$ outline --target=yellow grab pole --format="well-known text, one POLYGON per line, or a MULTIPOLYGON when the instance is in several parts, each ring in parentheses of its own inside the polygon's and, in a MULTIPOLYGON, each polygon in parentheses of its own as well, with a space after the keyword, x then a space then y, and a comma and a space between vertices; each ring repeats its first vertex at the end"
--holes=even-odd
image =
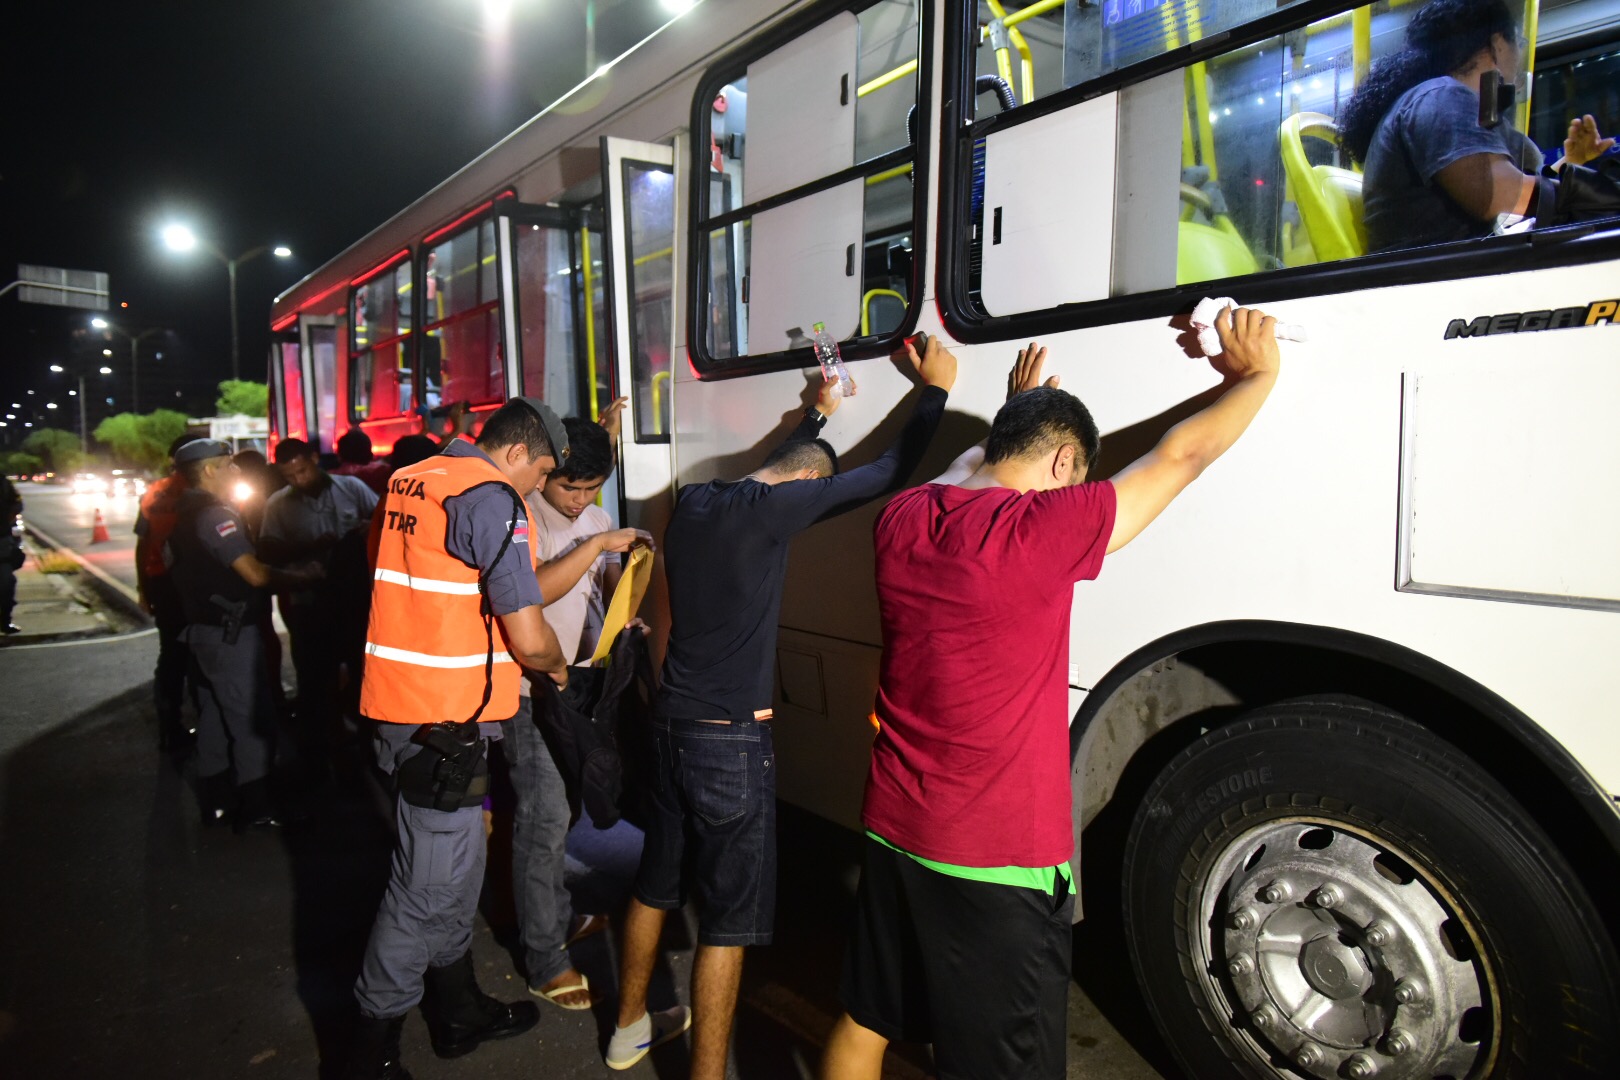
POLYGON ((1352 52, 1354 81, 1353 85, 1360 85, 1367 75, 1370 66, 1371 38, 1371 5, 1356 9, 1351 13, 1352 35, 1352 52))
POLYGON ((857 87, 857 96, 862 97, 896 82, 918 70, 918 61, 913 59, 857 87))
POLYGON ((585 336, 587 357, 587 376, 590 386, 590 406, 591 420, 596 421, 600 416, 598 393, 594 303, 593 297, 594 285, 589 228, 581 228, 584 301, 585 336))
POLYGON ((1531 100, 1534 82, 1534 56, 1538 33, 1539 13, 1539 0, 1526 0, 1525 13, 1522 35, 1528 43, 1521 56, 1521 69, 1525 77, 1526 93, 1523 100, 1518 103, 1516 116, 1516 128, 1522 132, 1527 131, 1530 123, 1531 100))

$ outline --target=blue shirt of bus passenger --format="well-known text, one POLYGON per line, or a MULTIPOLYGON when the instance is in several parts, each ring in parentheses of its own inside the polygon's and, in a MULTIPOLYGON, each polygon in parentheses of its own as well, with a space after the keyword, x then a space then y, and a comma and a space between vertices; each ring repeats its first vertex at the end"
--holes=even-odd
POLYGON ((1527 137, 1503 123, 1493 130, 1479 125, 1479 94, 1447 75, 1421 82, 1399 97, 1377 126, 1366 158, 1363 187, 1364 219, 1370 253, 1488 236, 1495 223, 1475 218, 1454 201, 1434 179, 1442 169, 1470 155, 1487 154, 1507 156, 1526 174, 1540 171, 1543 155, 1527 137))

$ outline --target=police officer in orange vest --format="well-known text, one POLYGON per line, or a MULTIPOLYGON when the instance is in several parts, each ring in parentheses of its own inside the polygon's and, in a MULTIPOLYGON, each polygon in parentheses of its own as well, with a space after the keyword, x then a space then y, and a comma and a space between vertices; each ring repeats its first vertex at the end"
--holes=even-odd
POLYGON ((440 1057, 461 1057, 486 1040, 521 1035, 538 1021, 534 1002, 501 1003, 483 994, 476 982, 470 951, 472 925, 482 882, 486 845, 481 804, 487 788, 486 740, 501 737, 500 723, 516 714, 523 667, 567 683, 566 658, 541 612, 532 521, 523 500, 567 453, 567 434, 555 412, 534 397, 511 399, 486 421, 476 445, 453 439, 441 453, 393 474, 374 526, 375 566, 361 695, 361 713, 377 722, 377 760, 397 779, 397 839, 389 882, 371 933, 356 991, 361 1015, 349 1076, 366 1080, 409 1080, 399 1060, 399 1036, 406 1012, 421 1001, 434 1050, 440 1057))

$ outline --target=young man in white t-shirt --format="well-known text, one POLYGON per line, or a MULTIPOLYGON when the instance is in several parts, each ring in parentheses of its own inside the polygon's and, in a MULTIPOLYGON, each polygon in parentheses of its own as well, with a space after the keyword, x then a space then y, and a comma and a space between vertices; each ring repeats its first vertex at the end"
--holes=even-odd
MULTIPOLYGON (((575 418, 565 419, 570 453, 543 485, 527 496, 537 530, 536 549, 542 562, 537 572, 548 624, 552 627, 570 664, 588 658, 594 652, 604 619, 606 603, 618 581, 622 567, 615 555, 652 540, 648 533, 634 529, 612 529, 612 520, 595 500, 614 467, 614 446, 625 399, 616 400, 603 414, 599 424, 575 418)), ((508 723, 504 746, 518 800, 513 841, 513 883, 530 993, 570 1010, 588 1009, 592 1001, 586 977, 573 967, 565 946, 606 926, 605 915, 573 916, 565 879, 565 847, 571 816, 562 778, 536 724, 526 680, 518 712, 508 723)))

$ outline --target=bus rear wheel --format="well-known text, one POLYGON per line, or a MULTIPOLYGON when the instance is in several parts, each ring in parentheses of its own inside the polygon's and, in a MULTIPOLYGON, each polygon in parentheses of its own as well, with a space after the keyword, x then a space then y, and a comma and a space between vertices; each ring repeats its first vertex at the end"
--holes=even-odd
POLYGON ((1593 904, 1548 836, 1513 798, 1458 749, 1392 712, 1352 699, 1304 699, 1260 709, 1201 738, 1171 762, 1152 785, 1132 824, 1124 861, 1124 926, 1140 986, 1160 1030, 1190 1076, 1203 1080, 1294 1078, 1412 1080, 1620 1076, 1620 962, 1593 904))

